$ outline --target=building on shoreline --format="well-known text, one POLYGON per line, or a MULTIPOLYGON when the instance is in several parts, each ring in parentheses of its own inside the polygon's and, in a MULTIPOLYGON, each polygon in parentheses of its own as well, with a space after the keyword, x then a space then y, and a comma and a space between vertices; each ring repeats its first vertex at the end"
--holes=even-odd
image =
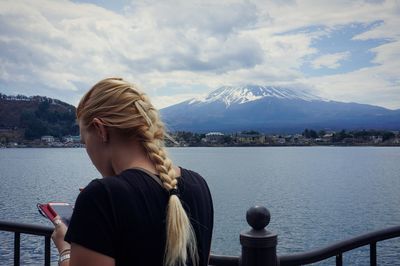
MULTIPOLYGON (((340 146, 400 146, 400 133, 397 131, 383 131, 369 130, 353 131, 347 132, 343 130, 338 132, 322 132, 317 133, 311 129, 312 134, 282 134, 266 134, 255 131, 245 131, 227 134, 220 132, 197 133, 181 131, 169 133, 176 142, 166 141, 166 146, 183 147, 216 146, 226 147, 224 146, 327 146, 331 145, 340 146)), ((38 139, 30 140, 16 140, 8 135, 11 130, 2 130, 5 132, 0 132, 0 147, 7 147, 11 148, 20 147, 85 147, 80 142, 80 136, 75 136, 69 135, 59 138, 49 135, 45 135, 38 139)))
POLYGON ((46 135, 41 137, 41 141, 48 144, 51 143, 52 143, 56 140, 55 139, 54 137, 49 135, 46 135))
POLYGON ((353 131, 347 132, 344 130, 338 132, 332 131, 323 131, 317 132, 313 130, 306 130, 301 134, 289 134, 285 135, 279 134, 266 134, 255 131, 245 131, 227 134, 220 132, 209 132, 205 134, 186 132, 171 133, 171 136, 176 138, 179 144, 173 146, 318 146, 316 145, 325 146, 333 145, 342 146, 366 146, 370 145, 383 146, 400 146, 400 134, 396 131, 383 131, 369 130, 353 131))
POLYGON ((222 143, 224 139, 224 134, 220 132, 210 132, 206 134, 205 135, 205 141, 208 143, 214 143, 214 144, 218 143, 222 143))

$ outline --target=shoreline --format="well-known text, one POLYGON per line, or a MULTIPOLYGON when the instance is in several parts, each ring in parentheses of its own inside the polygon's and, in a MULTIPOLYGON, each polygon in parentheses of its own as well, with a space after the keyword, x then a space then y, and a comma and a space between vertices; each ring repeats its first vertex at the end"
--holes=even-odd
MULTIPOLYGON (((400 144, 350 144, 352 145, 346 144, 309 144, 305 145, 299 144, 295 144, 285 145, 281 144, 259 145, 245 145, 196 145, 166 146, 166 148, 214 148, 247 147, 400 147, 400 144)), ((68 146, 59 146, 37 145, 16 145, 18 146, 8 147, 4 146, 0 148, 1 149, 23 149, 28 148, 26 149, 35 148, 44 149, 49 148, 54 149, 69 148, 67 149, 86 148, 83 146, 76 146, 72 147, 68 146)))

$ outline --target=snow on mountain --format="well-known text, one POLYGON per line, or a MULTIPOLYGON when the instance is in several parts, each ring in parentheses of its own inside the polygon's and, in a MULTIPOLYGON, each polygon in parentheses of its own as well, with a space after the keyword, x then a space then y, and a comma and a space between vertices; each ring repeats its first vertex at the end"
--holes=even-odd
POLYGON ((212 131, 235 132, 245 130, 256 130, 266 132, 300 132, 306 128, 331 130, 352 129, 380 129, 399 130, 400 120, 400 110, 390 110, 382 107, 363 104, 332 101, 324 99, 302 90, 268 86, 253 86, 239 87, 221 87, 202 98, 185 101, 165 108, 160 111, 164 121, 170 130, 179 131, 208 132, 212 131))
POLYGON ((219 101, 224 103, 227 109, 231 104, 241 104, 262 99, 262 98, 269 97, 283 99, 299 99, 307 101, 328 101, 305 91, 279 87, 268 86, 248 85, 249 86, 238 87, 224 86, 212 92, 206 96, 201 98, 196 98, 189 100, 189 104, 198 104, 215 102, 219 101))

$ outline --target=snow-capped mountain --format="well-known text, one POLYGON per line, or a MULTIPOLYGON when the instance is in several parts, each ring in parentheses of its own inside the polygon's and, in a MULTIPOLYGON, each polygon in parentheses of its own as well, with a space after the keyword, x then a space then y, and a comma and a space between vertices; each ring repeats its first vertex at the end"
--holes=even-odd
POLYGON ((238 87, 224 86, 212 92, 205 97, 201 98, 195 98, 190 100, 188 104, 196 104, 218 102, 224 102, 227 108, 232 104, 242 104, 253 101, 259 100, 263 98, 268 97, 282 99, 299 99, 307 101, 321 101, 326 100, 320 97, 311 94, 303 90, 295 90, 287 88, 279 87, 268 86, 248 85, 249 86, 238 87))
POLYGON ((188 100, 161 110, 161 115, 167 126, 171 131, 183 130, 199 132, 216 131, 228 132, 246 130, 256 130, 266 132, 299 132, 306 128, 339 130, 344 129, 385 129, 400 130, 400 110, 391 110, 381 107, 363 104, 337 102, 321 98, 306 91, 296 89, 266 86, 249 85, 240 87, 222 87, 201 98, 188 100))

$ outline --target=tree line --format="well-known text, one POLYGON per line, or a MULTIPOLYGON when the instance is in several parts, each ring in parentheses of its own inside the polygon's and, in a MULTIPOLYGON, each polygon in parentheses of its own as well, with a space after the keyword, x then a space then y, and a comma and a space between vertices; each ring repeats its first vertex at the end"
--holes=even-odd
POLYGON ((75 118, 75 114, 74 110, 68 109, 67 111, 63 112, 55 110, 50 110, 50 101, 42 101, 38 106, 37 110, 26 110, 22 112, 20 119, 20 126, 25 129, 24 135, 25 139, 32 140, 40 138, 44 135, 51 135, 55 137, 61 137, 67 135, 79 135, 79 129, 76 123, 75 118))
MULTIPOLYGON (((373 137, 382 137, 382 141, 385 141, 396 137, 395 133, 391 131, 381 130, 360 130, 346 131, 344 128, 342 131, 336 132, 333 133, 332 140, 334 142, 339 142, 347 138, 355 138, 365 140, 371 139, 369 138, 373 137)), ((310 129, 305 129, 302 133, 303 136, 307 138, 311 138, 313 139, 318 138, 322 138, 328 133, 324 130, 321 130, 317 132, 316 130, 310 129)))

